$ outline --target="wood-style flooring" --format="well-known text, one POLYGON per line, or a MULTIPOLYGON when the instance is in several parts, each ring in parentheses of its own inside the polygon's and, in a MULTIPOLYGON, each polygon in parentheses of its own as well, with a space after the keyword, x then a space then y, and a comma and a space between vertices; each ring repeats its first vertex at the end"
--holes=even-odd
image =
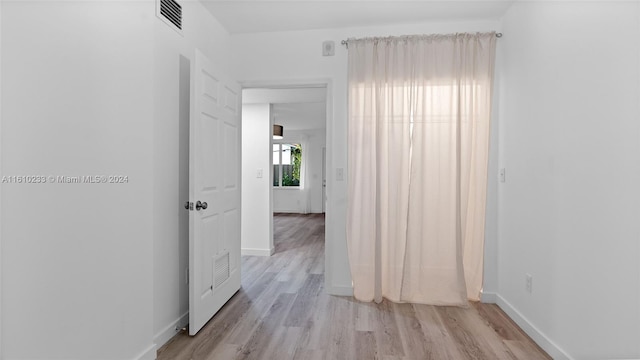
POLYGON ((551 359, 506 316, 496 305, 473 303, 469 308, 447 307, 392 303, 386 300, 379 304, 358 302, 351 297, 330 296, 324 292, 324 215, 278 214, 274 216, 276 253, 270 257, 242 256, 242 287, 206 326, 194 337, 189 337, 183 330, 158 351, 158 360, 293 359, 379 359, 390 360, 409 359, 460 360, 473 359, 524 360, 551 359))

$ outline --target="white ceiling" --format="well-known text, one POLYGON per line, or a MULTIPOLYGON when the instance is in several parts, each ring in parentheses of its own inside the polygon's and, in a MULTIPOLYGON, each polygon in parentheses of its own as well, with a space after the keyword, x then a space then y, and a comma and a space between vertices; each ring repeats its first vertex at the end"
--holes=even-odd
POLYGON ((261 104, 268 103, 272 104, 279 103, 309 103, 326 102, 326 87, 304 87, 288 88, 249 88, 243 89, 242 96, 242 100, 243 104, 261 104))
POLYGON ((515 0, 468 0, 464 1, 456 0, 371 1, 361 0, 342 1, 328 0, 292 0, 280 1, 258 0, 249 1, 239 0, 200 0, 213 15, 232 34, 241 33, 282 31, 388 25, 414 23, 426 21, 476 20, 499 19, 515 0))
POLYGON ((284 126, 285 136, 288 131, 298 131, 320 129, 324 129, 326 126, 326 105, 323 101, 322 103, 300 103, 278 104, 274 104, 272 110, 272 114, 274 118, 274 123, 284 126))
POLYGON ((326 87, 299 87, 297 88, 254 88, 244 89, 242 93, 242 100, 243 104, 273 104, 272 113, 275 123, 283 126, 285 132, 290 131, 302 130, 323 129, 326 127, 326 87))

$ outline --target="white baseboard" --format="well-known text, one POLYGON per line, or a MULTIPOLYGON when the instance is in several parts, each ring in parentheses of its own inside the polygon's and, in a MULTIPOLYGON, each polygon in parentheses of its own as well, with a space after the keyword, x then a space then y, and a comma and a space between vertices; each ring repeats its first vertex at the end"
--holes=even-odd
POLYGON ((172 322, 154 336, 154 343, 158 349, 168 342, 172 338, 183 328, 188 324, 188 319, 189 313, 187 312, 172 322))
POLYGON ((349 286, 331 286, 326 289, 327 293, 331 295, 342 296, 353 296, 353 288, 349 286))
POLYGON ((498 294, 496 294, 496 303, 516 324, 544 350, 555 360, 575 360, 565 352, 536 327, 525 317, 508 302, 498 294))
POLYGON ((157 349, 156 344, 153 344, 150 346, 139 355, 134 358, 134 360, 155 360, 156 358, 157 349))
POLYGON ((288 214, 304 214, 308 215, 313 214, 320 214, 324 212, 321 210, 312 210, 306 213, 305 213, 299 209, 275 209, 274 208, 273 213, 288 214))
POLYGON ((275 248, 267 249, 260 249, 242 248, 241 251, 241 255, 246 256, 270 256, 274 254, 275 252, 275 248))
POLYGON ((497 302, 497 294, 493 292, 483 292, 481 295, 481 303, 494 304, 498 303, 497 302))
POLYGON ((273 209, 273 213, 290 214, 302 214, 302 212, 298 209, 273 209))

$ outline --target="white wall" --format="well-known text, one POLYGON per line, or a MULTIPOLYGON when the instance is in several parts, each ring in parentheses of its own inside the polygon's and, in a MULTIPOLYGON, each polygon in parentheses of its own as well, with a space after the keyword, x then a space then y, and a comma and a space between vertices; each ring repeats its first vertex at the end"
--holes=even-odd
POLYGON ((152 2, 6 2, 2 3, 2 176, 40 175, 49 176, 118 175, 128 176, 128 184, 2 184, 2 350, 5 359, 121 359, 152 358, 153 318, 152 186, 153 114, 153 22, 155 9, 152 2))
MULTIPOLYGON (((308 193, 309 208, 311 213, 322 213, 322 171, 323 163, 322 152, 326 142, 325 129, 305 130, 295 130, 289 131, 285 129, 283 139, 274 142, 285 143, 302 143, 303 147, 303 159, 307 160, 308 171, 304 186, 308 193)), ((273 187, 273 212, 296 213, 302 213, 304 204, 308 200, 302 199, 307 194, 295 187, 291 188, 283 187, 284 188, 273 187)))
MULTIPOLYGON (((2 255, 2 207, 2 191, 0 188, 0 360, 4 359, 3 352, 4 354, 2 343, 3 336, 2 327, 3 320, 2 311, 2 297, 3 299, 2 290, 2 281, 3 275, 2 268, 3 270, 2 260, 3 256, 2 255)), ((0 84, 2 84, 2 15, 2 2, 0 2, 0 84)), ((0 86, 0 140, 2 137, 2 86, 0 86)), ((0 175, 2 175, 2 147, 0 144, 0 175)))
POLYGON ((2 333, 4 337, 1 350, 6 358, 153 359, 157 348, 175 333, 175 327, 185 325, 188 297, 184 271, 188 263, 186 215, 182 205, 188 195, 188 81, 191 56, 197 46, 218 65, 229 66, 229 36, 198 1, 183 3, 185 28, 182 37, 155 17, 155 2, 76 2, 2 2, 2 175, 65 175, 120 174, 128 176, 128 184, 48 184, 42 185, 2 184, 2 333))
POLYGON ((270 104, 242 104, 242 181, 241 246, 243 255, 269 256, 274 252, 272 213, 271 183, 273 176, 271 163, 271 140, 272 128, 270 104), (262 171, 262 176, 258 177, 258 171, 262 171))
POLYGON ((188 197, 188 156, 189 86, 190 68, 195 49, 199 48, 216 65, 228 68, 231 60, 229 36, 221 26, 198 1, 183 1, 183 36, 179 35, 165 23, 154 17, 154 57, 153 62, 155 91, 153 133, 154 137, 153 150, 153 229, 154 249, 153 253, 154 269, 153 279, 154 287, 153 297, 154 311, 154 343, 159 347, 174 335, 176 327, 180 328, 188 322, 188 286, 186 282, 186 269, 188 265, 188 213, 183 206, 188 197))
POLYGON ((500 165, 507 168, 507 182, 499 186, 499 304, 531 334, 554 358, 595 359, 640 358, 640 223, 640 117, 639 102, 640 28, 638 2, 516 2, 504 18, 502 83, 500 165), (532 294, 525 291, 525 273, 533 275, 532 294))
MULTIPOLYGON (((339 294, 350 294, 352 285, 348 262, 345 236, 347 189, 346 181, 336 181, 335 170, 341 168, 346 170, 347 160, 346 139, 347 125, 346 121, 347 105, 346 85, 347 75, 347 51, 339 42, 350 37, 402 35, 411 34, 499 30, 500 21, 481 21, 474 22, 429 23, 412 25, 366 28, 335 29, 231 35, 236 78, 247 83, 273 82, 282 83, 294 83, 307 80, 312 83, 325 80, 329 81, 328 103, 331 111, 327 112, 327 186, 328 206, 326 214, 326 250, 328 254, 326 266, 326 287, 329 292, 339 294), (326 40, 333 40, 336 44, 336 55, 332 57, 322 57, 322 43, 326 40)), ((495 253, 495 234, 487 234, 486 252, 495 253)), ((485 279, 485 290, 496 292, 486 287, 496 283, 495 279, 485 279)), ((490 181, 495 181, 495 176, 489 176, 490 181)), ((495 274, 495 271, 487 271, 487 274, 495 274)), ((487 263, 488 268, 496 265, 487 263)), ((496 227, 487 227, 488 231, 496 227)), ((489 197, 496 196, 490 193, 489 197)))

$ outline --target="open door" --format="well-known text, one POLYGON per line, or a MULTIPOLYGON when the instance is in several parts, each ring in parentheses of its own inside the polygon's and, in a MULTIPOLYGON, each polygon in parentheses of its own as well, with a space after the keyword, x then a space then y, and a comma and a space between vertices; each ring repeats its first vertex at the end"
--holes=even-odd
POLYGON ((197 49, 193 63, 190 124, 189 183, 189 284, 189 335, 195 335, 240 288, 240 163, 241 159, 240 126, 240 88, 234 81, 224 76, 230 72, 216 66, 197 49))

